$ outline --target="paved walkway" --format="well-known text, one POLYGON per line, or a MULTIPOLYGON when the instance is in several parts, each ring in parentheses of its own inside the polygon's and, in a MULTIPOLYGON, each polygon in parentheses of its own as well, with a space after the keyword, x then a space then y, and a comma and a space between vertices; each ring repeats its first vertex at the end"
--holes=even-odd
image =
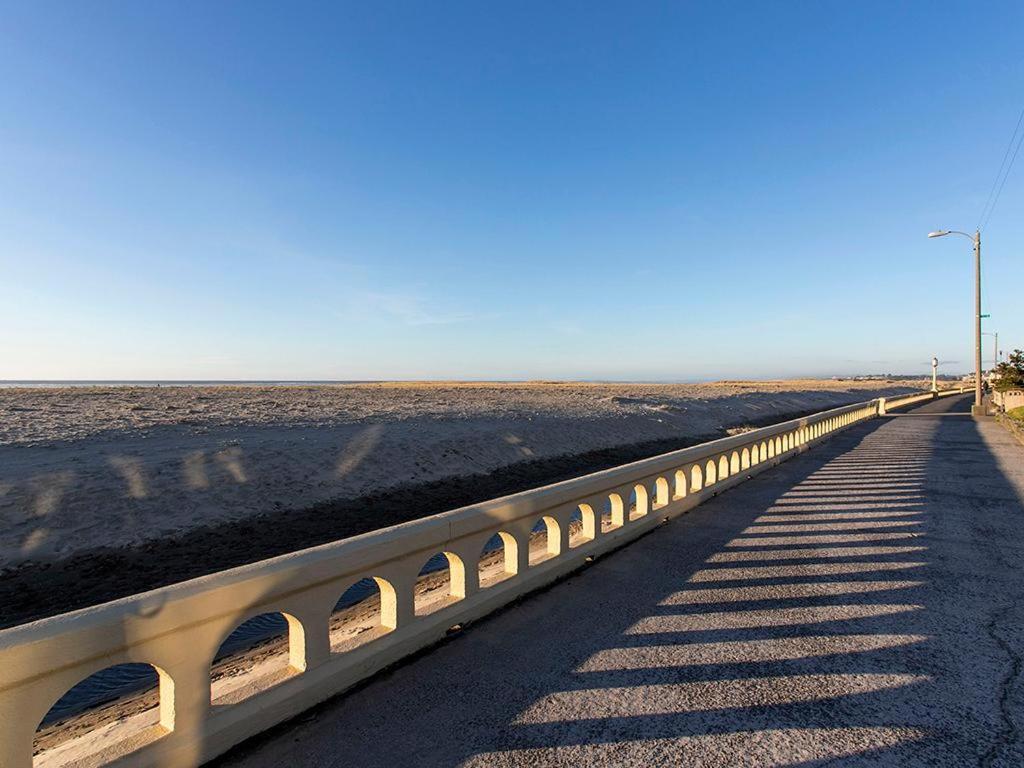
POLYGON ((969 419, 967 397, 943 401, 853 428, 814 450, 744 484, 549 590, 478 624, 447 644, 230 753, 221 764, 251 768, 290 766, 377 767, 590 765, 669 766, 809 765, 1024 766, 1024 687, 1020 679, 1024 640, 1024 448, 997 424, 969 419))

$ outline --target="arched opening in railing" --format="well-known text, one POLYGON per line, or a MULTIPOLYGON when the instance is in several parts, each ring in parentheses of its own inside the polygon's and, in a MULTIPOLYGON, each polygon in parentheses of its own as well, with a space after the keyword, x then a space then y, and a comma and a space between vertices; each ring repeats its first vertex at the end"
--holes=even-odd
POLYGON ((687 474, 685 469, 679 469, 674 474, 674 488, 673 499, 681 499, 686 497, 687 493, 687 474))
POLYGON ((730 476, 739 473, 741 470, 741 457, 739 451, 734 450, 730 456, 729 467, 729 472, 730 476))
POLYGON ((776 452, 775 448, 776 444, 772 438, 767 441, 767 458, 773 458, 776 456, 776 452))
POLYGON ((630 495, 629 518, 631 520, 638 519, 648 514, 650 507, 649 493, 647 488, 642 484, 636 484, 633 489, 630 495))
POLYGON ((569 530, 569 548, 575 548, 595 539, 596 516, 591 506, 587 504, 579 504, 570 517, 569 530))
POLYGON ((604 533, 614 530, 623 526, 625 522, 625 506, 620 495, 616 493, 611 493, 605 501, 601 516, 601 531, 604 533))
POLYGON ((268 612, 253 617, 238 625, 222 642, 211 664, 211 703, 216 706, 223 706, 237 703, 266 690, 305 670, 305 635, 303 626, 295 617, 279 612, 268 612))
POLYGON ((719 480, 724 480, 730 476, 730 470, 729 459, 725 454, 719 457, 717 476, 719 480))
POLYGON ((691 466, 690 475, 690 488, 691 492, 697 492, 703 489, 704 485, 703 480, 703 472, 701 468, 697 463, 691 466))
POLYGON ((397 598, 395 590, 391 583, 379 577, 361 579, 350 586, 341 594, 332 612, 329 622, 330 644, 332 652, 338 653, 352 650, 387 634, 397 627, 397 598))
POLYGON ((758 464, 762 459, 762 455, 760 451, 759 445, 756 443, 751 446, 750 450, 750 454, 751 466, 758 464))
POLYGON ((90 675, 73 686, 56 701, 38 725, 33 742, 33 766, 82 765, 99 765, 146 746, 174 729, 174 681, 164 671, 150 664, 129 663, 111 666, 90 675))
POLYGON ((717 468, 714 459, 707 460, 704 470, 704 483, 705 487, 712 485, 717 481, 717 468))
POLYGON ((529 563, 532 567, 555 557, 560 554, 560 530, 558 522, 552 517, 544 516, 536 522, 531 531, 529 547, 529 563))
POLYGON ((751 449, 745 447, 741 450, 740 457, 740 470, 748 470, 751 466, 751 449))
POLYGON ((654 500, 652 508, 656 510, 667 506, 670 502, 670 490, 668 477, 658 477, 655 482, 655 487, 654 500))
POLYGON ((518 568, 518 545, 514 536, 506 532, 497 532, 483 546, 478 562, 478 573, 479 585, 481 589, 488 588, 516 575, 518 568))
POLYGON ((437 553, 428 559, 418 574, 414 594, 414 611, 417 616, 429 615, 465 597, 465 569, 463 561, 454 553, 445 551, 437 553))

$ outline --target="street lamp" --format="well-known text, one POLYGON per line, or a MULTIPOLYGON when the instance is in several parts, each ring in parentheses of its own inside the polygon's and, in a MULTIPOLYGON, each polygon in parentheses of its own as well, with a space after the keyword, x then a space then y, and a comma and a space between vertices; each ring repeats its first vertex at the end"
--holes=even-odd
POLYGON ((937 357, 933 357, 932 362, 932 392, 936 394, 938 390, 937 383, 937 369, 939 362, 937 357))
POLYGON ((972 415, 979 416, 985 415, 982 400, 982 353, 981 348, 982 338, 981 322, 982 318, 981 307, 981 248, 980 231, 976 231, 973 236, 961 231, 940 230, 929 233, 928 238, 935 238, 953 234, 965 237, 973 241, 975 260, 975 297, 976 301, 975 322, 976 347, 975 352, 975 401, 972 407, 972 415))
POLYGON ((994 353, 993 364, 994 368, 998 366, 999 362, 999 357, 998 332, 992 333, 986 333, 981 334, 984 336, 990 336, 994 338, 994 353))

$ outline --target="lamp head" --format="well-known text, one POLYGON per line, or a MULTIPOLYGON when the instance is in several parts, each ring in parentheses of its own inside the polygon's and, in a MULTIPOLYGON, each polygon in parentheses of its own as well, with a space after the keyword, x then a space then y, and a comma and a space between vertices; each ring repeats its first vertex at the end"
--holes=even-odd
POLYGON ((927 234, 928 238, 935 238, 945 236, 951 232, 943 230, 939 231, 934 231, 927 234))

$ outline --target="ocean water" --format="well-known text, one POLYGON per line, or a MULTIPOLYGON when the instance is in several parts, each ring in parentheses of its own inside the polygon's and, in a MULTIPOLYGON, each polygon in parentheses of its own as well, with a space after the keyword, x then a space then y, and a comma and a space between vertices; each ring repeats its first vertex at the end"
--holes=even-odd
MULTIPOLYGON (((122 387, 126 388, 141 387, 244 386, 303 386, 387 383, 397 381, 392 379, 330 380, 302 380, 298 379, 276 380, 26 380, 0 379, 0 388, 51 388, 122 387)), ((606 379, 574 378, 556 381, 564 381, 597 384, 634 384, 639 383, 662 384, 697 384, 711 382, 719 379, 706 377, 692 378, 646 379, 637 381, 629 379, 606 379)), ((487 378, 451 379, 459 383, 523 383, 528 380, 487 378)))
POLYGON ((377 383, 381 380, 0 380, 0 388, 51 388, 72 387, 76 388, 95 387, 178 387, 201 386, 299 386, 377 383))

